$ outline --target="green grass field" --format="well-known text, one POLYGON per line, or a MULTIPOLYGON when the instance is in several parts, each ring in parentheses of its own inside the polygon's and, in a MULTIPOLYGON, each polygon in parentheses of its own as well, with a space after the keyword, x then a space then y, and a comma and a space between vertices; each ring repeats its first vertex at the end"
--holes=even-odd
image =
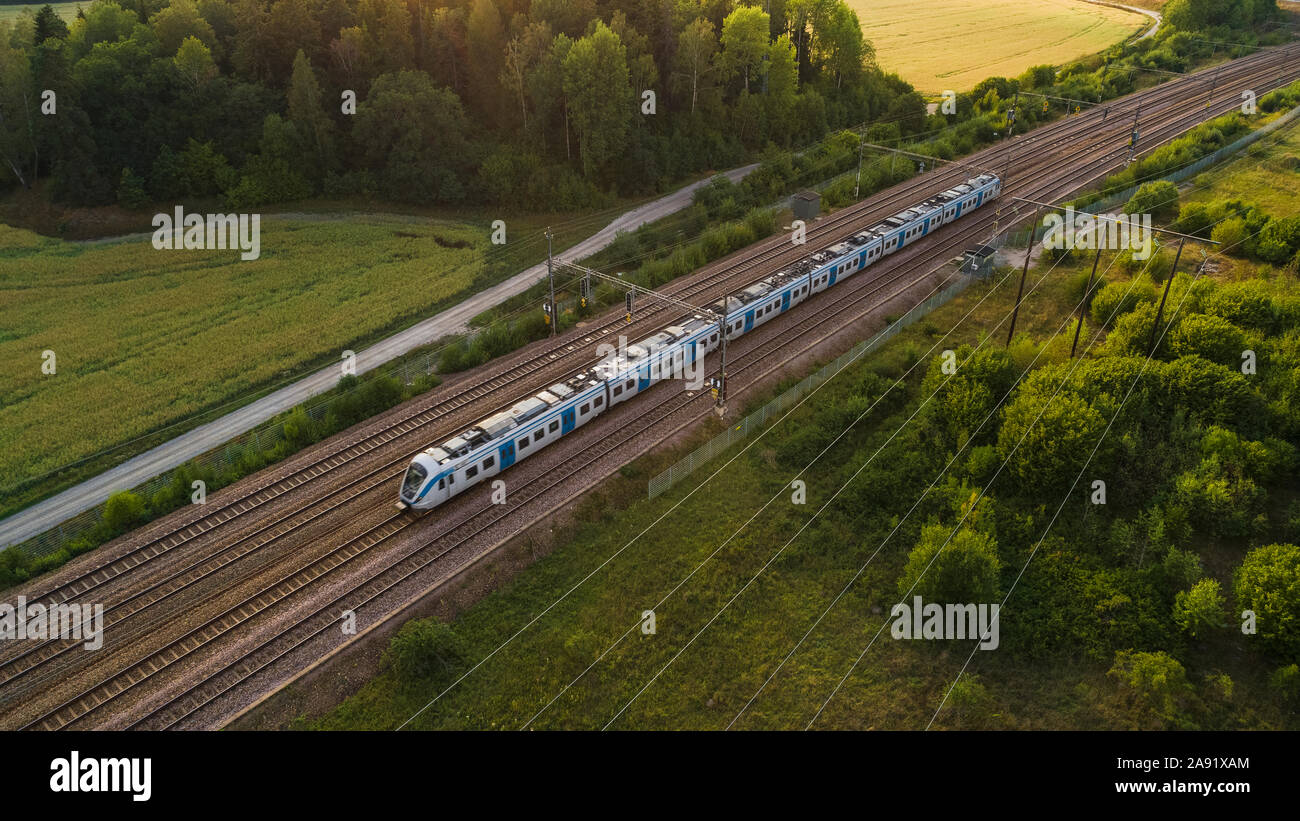
POLYGON ((484 231, 469 225, 394 217, 374 217, 335 221, 263 220, 261 259, 241 262, 236 251, 157 251, 146 237, 123 241, 71 243, 0 225, 0 424, 0 473, 5 485, 41 474, 304 371, 394 327, 407 324, 469 288, 483 270, 484 231), (57 374, 42 375, 41 356, 46 349, 56 352, 57 374))
POLYGON ((878 63, 887 71, 896 72, 923 93, 936 94, 946 89, 965 91, 990 75, 1014 77, 1035 64, 1060 64, 1100 51, 1151 25, 1152 20, 1139 14, 1074 0, 847 0, 859 16, 865 36, 875 46, 878 63))
MULTIPOLYGON (((0 5, 0 22, 16 18, 22 14, 23 10, 28 9, 35 11, 43 7, 45 3, 37 3, 25 5, 0 5)), ((76 16, 78 7, 84 8, 90 5, 90 0, 84 2, 50 3, 56 12, 67 21, 71 22, 76 16)))
POLYGON ((1197 176, 1182 198, 1183 203, 1230 199, 1240 199, 1257 205, 1268 214, 1283 217, 1300 213, 1300 203, 1294 193, 1300 189, 1300 121, 1283 128, 1247 149, 1230 162, 1197 176))

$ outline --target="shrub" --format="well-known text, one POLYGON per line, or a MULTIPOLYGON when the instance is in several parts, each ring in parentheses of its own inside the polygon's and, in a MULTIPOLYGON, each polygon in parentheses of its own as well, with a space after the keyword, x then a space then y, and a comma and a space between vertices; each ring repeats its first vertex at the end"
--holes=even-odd
POLYGON ((462 664, 463 643, 451 626, 435 619, 418 619, 407 622, 392 639, 386 654, 396 673, 407 682, 449 676, 462 664))
POLYGON ((1178 212, 1178 189, 1173 183, 1165 180, 1158 180, 1142 184, 1125 205, 1123 211, 1127 214, 1151 214, 1153 219, 1160 220, 1171 218, 1178 212))
POLYGON ((130 491, 120 491, 110 496, 105 505, 102 517, 105 527, 114 535, 123 533, 144 519, 146 511, 145 501, 138 495, 130 491))
POLYGON ((1176 596, 1173 614, 1174 620, 1181 630, 1194 638, 1206 635, 1212 630, 1222 628, 1225 624, 1225 600, 1221 594, 1219 582, 1212 579, 1203 579, 1195 584, 1189 591, 1180 591, 1176 596))
POLYGON ((1134 724, 1143 728, 1159 728, 1179 726, 1189 729, 1189 724, 1183 715, 1193 693, 1183 665, 1165 652, 1118 651, 1108 675, 1117 680, 1121 691, 1121 700, 1129 705, 1134 724))
POLYGON ((1234 579, 1234 592, 1238 607, 1255 613, 1259 641, 1268 650, 1288 660, 1300 657, 1300 548, 1293 544, 1271 544, 1251 551, 1236 572, 1234 579))
POLYGON ((998 594, 1001 565, 993 539, 985 534, 964 528, 949 539, 951 528, 937 523, 923 528, 920 541, 911 552, 898 584, 899 596, 919 595, 928 602, 947 603, 973 603, 993 601, 998 594))

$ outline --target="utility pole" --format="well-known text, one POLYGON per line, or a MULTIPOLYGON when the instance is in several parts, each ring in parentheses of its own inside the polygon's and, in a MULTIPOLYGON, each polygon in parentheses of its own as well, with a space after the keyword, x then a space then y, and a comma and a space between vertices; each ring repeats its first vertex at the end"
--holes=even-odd
POLYGON ((1212 97, 1214 92, 1217 87, 1217 79, 1219 72, 1222 67, 1222 63, 1220 66, 1216 68, 1212 78, 1212 84, 1206 99, 1205 107, 1207 110, 1211 107, 1212 97))
POLYGON ((549 285, 549 292, 548 317, 551 328, 551 337, 555 336, 557 332, 556 328, 558 323, 557 310, 556 311, 552 253, 552 233, 549 227, 546 230, 546 235, 548 246, 548 254, 547 265, 549 285))
POLYGON ((1170 272, 1167 278, 1155 321, 1153 325, 1149 342, 1149 350, 1154 357, 1157 330, 1161 322, 1166 303, 1184 245, 1184 240, 1180 239, 1174 262, 1170 272))
MULTIPOLYGON (((1218 246, 1218 241, 1206 240, 1190 235, 1167 229, 1152 227, 1152 231, 1179 238, 1179 244, 1172 269, 1166 282, 1164 292, 1158 310, 1155 323, 1152 330, 1150 343, 1154 353, 1156 330, 1160 323, 1172 281, 1177 269, 1185 241, 1189 240, 1218 246)), ((1023 197, 1011 197, 1015 201, 1031 203, 1037 206, 1060 210, 1060 206, 1047 202, 1038 201, 1023 197)), ((1094 219, 1099 221, 1103 220, 1118 221, 1119 218, 1110 217, 1105 215, 1094 215, 1094 219)), ((1092 276, 1090 275, 1088 288, 1091 289, 1092 276)), ((1100 231, 1099 222, 1094 230, 1100 231)), ((1094 274, 1098 263, 1094 262, 1094 274)), ((1076 329, 1076 341, 1079 333, 1076 329)))
POLYGON ((1017 90, 1013 103, 1008 113, 1008 126, 1006 140, 1008 141, 1007 158, 1007 162, 1002 176, 1002 180, 1004 187, 1009 176, 1010 167, 1015 145, 1011 138, 1013 134, 1018 103, 1019 96, 1020 92, 1017 90))
POLYGON ((1132 125, 1128 157, 1126 161, 1126 165, 1132 162, 1136 151, 1140 135, 1139 131, 1140 101, 1135 110, 1134 120, 1132 125))
POLYGON ((863 159, 863 151, 865 143, 865 126, 860 134, 859 153, 859 160, 857 172, 857 180, 855 186, 855 202, 859 197, 860 191, 861 171, 863 159))
POLYGON ((1101 237, 1097 222, 1094 222, 1094 242, 1097 246, 1092 269, 1089 276, 1083 297, 1080 303, 1078 321, 1072 344, 1070 358, 1074 358, 1081 330, 1084 320, 1084 315, 1088 301, 1088 296, 1091 291, 1092 286, 1099 262, 1102 246, 1101 237))
POLYGON ((1030 225, 1030 231, 1018 290, 1007 338, 1007 346, 1011 344, 1023 295, 1029 261, 1033 251, 1035 236, 1039 215, 1041 211, 1041 206, 1036 206, 1033 219, 1030 225))

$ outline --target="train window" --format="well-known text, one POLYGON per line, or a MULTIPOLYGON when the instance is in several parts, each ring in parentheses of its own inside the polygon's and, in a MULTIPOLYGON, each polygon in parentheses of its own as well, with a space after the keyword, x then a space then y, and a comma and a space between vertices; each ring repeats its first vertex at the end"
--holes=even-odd
POLYGON ((445 478, 441 478, 438 483, 438 490, 443 490, 446 486, 446 482, 445 478))
POLYGON ((533 441, 538 442, 542 440, 544 434, 544 430, 538 429, 534 435, 533 441))
POLYGON ((710 337, 710 342, 715 344, 718 340, 718 335, 719 334, 715 333, 710 337))
POLYGON ((622 384, 613 388, 612 394, 615 396, 618 396, 622 394, 623 389, 622 384))
POLYGON ((629 390, 633 388, 634 382, 630 379, 626 384, 626 386, 629 390))
POLYGON ((471 478, 477 475, 478 469, 476 466, 472 466, 466 469, 466 477, 471 478))
POLYGON ((559 426, 559 421, 552 421, 548 427, 549 432, 554 432, 558 430, 559 426))
POLYGON ((484 460, 483 465, 484 469, 488 469, 493 467, 495 463, 495 457, 489 456, 484 460))
POLYGON ((584 403, 580 408, 580 413, 585 415, 590 412, 590 403, 584 403))
POLYGON ((593 403, 595 407, 600 407, 603 403, 603 397, 597 397, 593 403))
POLYGON ((517 445, 519 450, 527 449, 530 445, 530 440, 526 437, 518 441, 517 445))

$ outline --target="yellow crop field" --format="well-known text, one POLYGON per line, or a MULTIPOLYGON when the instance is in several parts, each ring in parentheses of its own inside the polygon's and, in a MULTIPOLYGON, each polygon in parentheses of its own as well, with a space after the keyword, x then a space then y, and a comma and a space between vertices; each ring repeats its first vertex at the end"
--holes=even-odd
MULTIPOLYGON (((76 2, 50 3, 55 12, 59 14, 64 20, 70 22, 75 19, 78 8, 88 8, 91 0, 84 2, 76 2)), ((38 11, 46 3, 37 3, 28 5, 0 5, 0 21, 16 18, 22 14, 24 10, 38 11)))
POLYGON ((260 259, 241 261, 238 250, 155 250, 148 235, 107 242, 67 243, 0 224, 0 443, 0 488, 38 475, 285 379, 303 375, 311 364, 339 357, 343 350, 426 314, 432 306, 468 291, 483 268, 484 231, 465 224, 369 215, 346 220, 263 219, 260 259), (55 374, 43 373, 44 351, 54 351, 55 374))
POLYGON ((1152 19, 1136 13, 1076 0, 846 0, 860 18, 864 34, 876 49, 878 63, 886 70, 895 72, 924 93, 936 94, 947 89, 964 92, 988 76, 1016 76, 1032 65, 1062 63, 1098 52, 1153 24, 1152 19))

